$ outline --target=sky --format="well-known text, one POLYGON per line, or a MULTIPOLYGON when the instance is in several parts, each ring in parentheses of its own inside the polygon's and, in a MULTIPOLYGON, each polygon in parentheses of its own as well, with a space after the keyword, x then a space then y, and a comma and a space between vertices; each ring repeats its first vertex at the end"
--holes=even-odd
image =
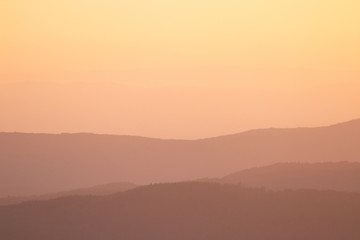
POLYGON ((320 126, 360 118, 360 0, 255 0, 251 1, 233 0, 16 0, 3 0, 0 4, 0 131, 37 132, 86 132, 135 135, 164 138, 178 138, 193 139, 233 133, 255 128, 278 127, 320 126))

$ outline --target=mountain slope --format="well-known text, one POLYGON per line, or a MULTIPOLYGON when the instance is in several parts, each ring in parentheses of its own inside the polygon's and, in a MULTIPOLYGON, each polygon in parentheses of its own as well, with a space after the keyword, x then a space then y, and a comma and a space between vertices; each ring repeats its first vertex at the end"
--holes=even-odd
POLYGON ((298 240, 316 240, 320 239, 335 240, 352 240, 360 238, 360 230, 358 226, 360 219, 360 194, 335 192, 303 191, 268 192, 254 189, 245 189, 232 185, 227 185, 203 183, 179 183, 177 184, 165 184, 141 187, 118 194, 102 197, 72 197, 47 201, 32 202, 15 205, 0 207, 0 231, 3 238, 9 240, 35 239, 40 240, 50 239, 54 240, 101 239, 113 240, 120 239, 142 240, 146 239, 169 240, 216 240, 220 239, 229 240, 258 240, 262 239, 275 240, 283 240, 287 239, 298 240))
POLYGON ((237 172, 229 175, 217 180, 219 182, 237 184, 239 183, 248 187, 264 187, 268 189, 278 190, 285 189, 306 189, 329 190, 356 192, 360 192, 360 163, 356 162, 336 162, 332 163, 326 162, 328 163, 280 163, 268 166, 248 169, 237 172))
POLYGON ((81 196, 85 195, 96 196, 108 195, 129 190, 137 187, 137 185, 130 183, 122 182, 117 183, 112 183, 101 185, 93 186, 95 187, 77 189, 68 191, 47 194, 35 196, 24 196, 14 197, 0 198, 0 205, 16 204, 27 201, 43 200, 47 200, 59 198, 69 196, 81 196))
POLYGON ((95 185, 101 182, 117 182, 126 181, 143 183, 177 181, 207 177, 223 176, 236 170, 272 164, 278 162, 313 162, 336 161, 360 161, 360 119, 349 122, 328 127, 285 129, 269 129, 255 130, 233 135, 192 141, 180 140, 163 140, 137 137, 87 134, 42 134, 0 133, 0 197, 23 195, 35 195, 95 185))

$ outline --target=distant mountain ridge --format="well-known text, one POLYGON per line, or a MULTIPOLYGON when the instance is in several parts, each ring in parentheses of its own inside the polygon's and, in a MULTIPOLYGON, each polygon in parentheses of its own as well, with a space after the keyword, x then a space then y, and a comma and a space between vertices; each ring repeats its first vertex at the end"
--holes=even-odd
POLYGON ((233 135, 197 140, 166 140, 127 136, 84 134, 40 134, 0 133, 0 197, 23 195, 36 195, 51 192, 58 192, 83 186, 91 186, 103 182, 120 182, 124 181, 135 182, 142 184, 188 180, 206 177, 219 177, 235 171, 282 162, 323 162, 360 161, 360 119, 327 127, 309 128, 279 129, 263 129, 249 131, 233 135))
POLYGON ((332 190, 335 191, 360 192, 360 162, 327 162, 325 163, 278 163, 268 166, 252 168, 243 170, 226 176, 222 178, 210 180, 213 182, 217 182, 235 184, 240 184, 247 187, 262 187, 273 190, 296 189, 332 190))
MULTIPOLYGON (((257 188, 263 188, 273 190, 294 190, 298 189, 321 190, 351 192, 360 192, 360 162, 325 162, 323 163, 277 163, 272 165, 247 169, 233 173, 221 178, 205 178, 196 180, 192 182, 203 182, 240 185, 244 187, 257 188)), ((36 196, 27 196, 0 198, 0 205, 4 205, 15 204, 27 201, 42 200, 47 200, 70 196, 79 196, 88 195, 95 196, 108 195, 129 190, 139 186, 131 183, 120 183, 113 183, 91 187, 56 193, 47 194, 36 196)))
POLYGON ((63 197, 74 196, 99 196, 108 195, 125 191, 136 188, 138 186, 132 183, 120 182, 122 183, 112 183, 94 186, 95 187, 84 188, 67 191, 47 194, 35 196, 18 196, 14 197, 0 198, 0 206, 3 205, 16 204, 28 201, 49 200, 63 197))
POLYGON ((205 183, 177 183, 175 184, 159 184, 141 187, 121 193, 100 197, 83 196, 62 198, 54 200, 22 203, 23 204, 0 207, 0 227, 1 237, 7 240, 25 240, 29 239, 44 240, 77 240, 81 239, 94 240, 102 239, 111 240, 125 239, 138 240, 150 239, 163 240, 240 240, 260 240, 264 239, 275 240, 317 240, 321 239, 332 240, 349 240, 360 239, 360 194, 339 192, 302 190, 274 192, 257 189, 247 189, 233 185, 205 183))

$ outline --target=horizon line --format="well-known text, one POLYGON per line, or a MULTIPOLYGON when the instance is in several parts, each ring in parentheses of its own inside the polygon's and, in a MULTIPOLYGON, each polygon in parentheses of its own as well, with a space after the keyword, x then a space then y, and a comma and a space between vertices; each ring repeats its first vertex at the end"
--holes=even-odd
POLYGON ((196 138, 192 139, 170 138, 153 137, 137 135, 125 134, 100 133, 90 132, 29 132, 11 131, 13 132, 7 131, 0 131, 0 134, 23 134, 46 135, 96 135, 109 136, 124 137, 128 137, 148 139, 158 140, 177 141, 198 141, 217 138, 237 135, 254 131, 276 129, 285 129, 289 130, 294 129, 302 129, 323 128, 332 127, 359 121, 360 123, 360 118, 356 118, 354 119, 340 122, 328 125, 325 125, 310 127, 303 126, 299 127, 277 127, 255 128, 247 130, 241 131, 236 133, 232 133, 210 137, 196 138))

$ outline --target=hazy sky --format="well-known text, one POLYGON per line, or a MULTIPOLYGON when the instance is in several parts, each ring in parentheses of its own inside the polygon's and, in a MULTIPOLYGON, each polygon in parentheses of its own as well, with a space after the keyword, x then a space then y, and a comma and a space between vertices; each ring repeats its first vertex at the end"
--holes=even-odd
POLYGON ((88 132, 126 134, 170 138, 198 138, 237 132, 251 128, 268 127, 288 127, 325 125, 360 117, 360 0, 256 0, 251 1, 233 0, 37 0, 3 0, 0 4, 0 131, 49 132, 88 132))

